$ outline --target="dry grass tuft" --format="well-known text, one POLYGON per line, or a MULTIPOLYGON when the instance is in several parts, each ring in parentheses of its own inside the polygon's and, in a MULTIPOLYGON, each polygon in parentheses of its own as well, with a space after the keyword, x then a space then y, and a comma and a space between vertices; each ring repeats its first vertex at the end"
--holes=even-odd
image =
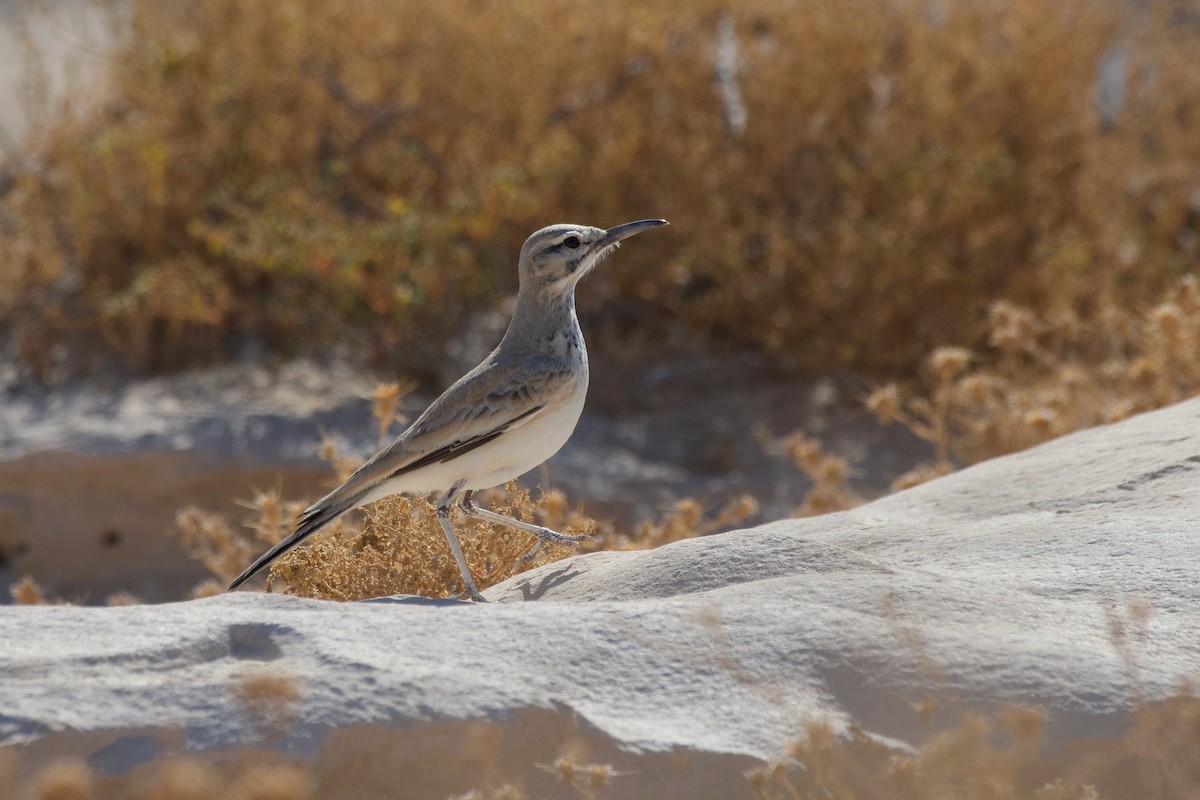
MULTIPOLYGON (((300 502, 285 502, 276 491, 257 492, 251 500, 244 503, 251 511, 244 519, 242 528, 253 535, 247 536, 235 529, 224 516, 189 506, 176 514, 176 531, 187 554, 200 562, 214 575, 226 585, 236 577, 248 563, 264 549, 289 534, 293 518, 306 506, 300 502)), ((203 585, 195 591, 212 589, 203 585)))
POLYGON ((883 422, 899 422, 935 446, 936 461, 900 478, 893 488, 900 489, 951 470, 953 459, 970 462, 1019 450, 1077 430, 1169 405, 1200 392, 1200 286, 1193 275, 1181 279, 1151 306, 1135 314, 1104 304, 1087 315, 1062 313, 1043 319, 1032 310, 1001 302, 994 304, 989 315, 989 349, 978 355, 955 348, 940 348, 926 360, 926 394, 904 399, 895 383, 878 388, 867 400, 867 406, 883 422))
MULTIPOLYGON (((317 598, 350 601, 397 594, 443 597, 461 592, 461 576, 435 516, 436 507, 428 498, 395 496, 367 506, 362 524, 343 516, 271 565, 267 590, 281 584, 285 593, 317 598)), ((628 536, 594 520, 557 491, 544 491, 537 498, 513 481, 503 489, 479 493, 475 500, 497 512, 571 535, 594 534, 602 546, 620 549, 643 549, 706 534, 744 522, 758 512, 757 502, 746 494, 709 514, 697 500, 685 499, 659 520, 645 521, 628 536)), ((186 551, 226 584, 235 577, 249 560, 290 533, 292 519, 307 503, 285 501, 274 492, 260 492, 244 505, 250 510, 239 534, 223 516, 188 507, 177 515, 177 527, 186 551)), ((536 537, 469 517, 455 520, 460 543, 476 583, 482 590, 521 572, 577 552, 573 547, 546 545, 527 561, 523 560, 537 544, 536 537)), ((398 401, 410 388, 400 384, 381 385, 374 394, 373 412, 382 438, 395 422, 404 420, 396 414, 398 401)), ((333 465, 337 480, 344 480, 359 464, 339 453, 330 438, 320 445, 319 454, 333 465)), ((208 582, 194 589, 194 596, 209 596, 222 590, 221 584, 208 582)))
POLYGON ((42 769, 31 779, 29 794, 36 800, 92 800, 96 787, 96 776, 83 760, 78 758, 64 758, 48 765, 42 769))
MULTIPOLYGON (((842 800, 927 800, 931 798, 995 798, 999 800, 1100 800, 1104 798, 1172 800, 1200 795, 1200 701, 1187 686, 1173 697, 1155 704, 1141 703, 1130 715, 1130 730, 1116 738, 1080 740, 1061 750, 1047 745, 1045 713, 1036 708, 1017 706, 987 714, 967 713, 948 726, 932 730, 915 751, 892 750, 853 726, 843 737, 822 721, 805 724, 782 762, 767 763, 745 774, 752 791, 761 800, 790 800, 821 797, 842 800)), ((309 800, 315 796, 335 796, 349 787, 321 785, 323 758, 308 763, 284 761, 275 751, 252 749, 213 761, 171 755, 119 777, 99 779, 77 758, 52 763, 20 784, 11 750, 0 749, 0 790, 13 787, 13 796, 44 800, 90 800, 110 797, 179 800, 218 797, 245 800, 309 800)), ((628 770, 616 771, 610 765, 564 755, 552 761, 508 765, 506 779, 457 796, 454 800, 522 800, 530 796, 519 787, 536 773, 546 773, 584 797, 619 796, 623 777, 634 782, 641 771, 635 759, 628 770)), ((406 776, 392 774, 391 779, 402 782, 406 776)))
POLYGON ((388 434, 393 424, 404 424, 408 421, 406 416, 399 412, 399 404, 401 400, 415 389, 417 384, 411 381, 380 384, 372 394, 373 409, 372 414, 378 424, 378 445, 382 447, 387 442, 388 434))
POLYGON ((1122 738, 1084 742, 1051 757, 1044 746, 1044 714, 1029 706, 1004 709, 992 716, 966 715, 957 724, 935 733, 912 755, 902 755, 855 731, 845 740, 822 723, 809 724, 790 751, 797 765, 769 764, 746 775, 757 796, 763 800, 805 797, 835 797, 846 800, 925 800, 932 797, 1007 798, 1014 800, 1098 800, 1103 797, 1184 798, 1200 793, 1200 701, 1187 691, 1162 703, 1141 705, 1132 715, 1132 729, 1122 738))
POLYGON ((242 674, 235 678, 230 690, 246 714, 257 727, 269 733, 279 734, 285 732, 294 720, 298 705, 302 698, 301 683, 291 676, 274 672, 256 671, 242 674))
POLYGON ((595 798, 598 791, 611 787, 613 778, 634 774, 630 772, 615 770, 610 764, 592 763, 583 763, 569 756, 562 756, 551 764, 536 764, 537 768, 556 776, 560 784, 577 789, 585 798, 595 798))
POLYGON ((196 585, 191 591, 191 599, 198 599, 214 597, 224 593, 226 589, 226 585, 214 579, 207 579, 196 585))
POLYGON ((146 774, 137 779, 137 786, 132 795, 140 800, 209 800, 220 795, 222 784, 221 776, 213 767, 195 759, 177 756, 161 759, 153 764, 146 774))
POLYGON ((106 605, 112 607, 138 605, 144 604, 143 600, 129 592, 121 591, 109 595, 105 600, 106 605))
POLYGON ((316 795, 317 781, 310 768, 286 764, 251 764, 239 777, 232 782, 223 796, 231 800, 308 800, 316 795))
MULTIPOLYGON (((280 588, 286 593, 315 598, 349 601, 399 594, 446 597, 462 592, 461 577, 435 516, 435 505, 426 497, 394 496, 367 506, 362 523, 344 516, 278 560, 269 570, 268 589, 280 588)), ((501 514, 536 523, 570 535, 589 534, 598 536, 599 544, 584 543, 584 548, 647 549, 678 540, 706 535, 744 522, 759 512, 756 501, 746 494, 709 513, 697 500, 684 499, 660 519, 645 521, 627 535, 589 517, 555 490, 536 496, 513 481, 502 489, 476 494, 477 502, 501 514)), ((178 514, 179 532, 189 553, 201 560, 223 583, 207 582, 194 590, 194 596, 210 596, 219 592, 256 555, 289 532, 277 509, 303 509, 305 502, 283 503, 277 496, 260 494, 250 505, 259 511, 247 516, 241 534, 222 516, 188 508, 178 514)), ((538 542, 534 536, 483 521, 456 516, 455 523, 462 549, 478 586, 483 590, 510 577, 577 552, 573 547, 546 545, 529 561, 521 562, 538 542)), ((325 454, 342 463, 337 453, 327 450, 325 454)))
MULTIPOLYGON (((308 597, 349 601, 396 594, 416 594, 441 598, 461 592, 461 577, 428 497, 392 497, 371 505, 361 526, 344 517, 328 525, 321 534, 279 559, 270 569, 268 590, 280 582, 285 592, 308 597)), ((252 535, 238 534, 222 516, 188 507, 177 515, 177 527, 186 551, 227 584, 252 558, 290 533, 293 518, 308 504, 283 501, 277 491, 259 493, 244 505, 251 510, 242 527, 252 535)), ((474 519, 458 520, 459 540, 478 587, 486 588, 517 573, 574 552, 574 548, 547 545, 528 561, 521 561, 538 542, 533 536, 474 519)), ((537 501, 514 481, 501 492, 482 492, 476 500, 505 515, 541 524, 566 534, 595 533, 598 525, 556 492, 544 492, 537 501)), ((397 412, 399 401, 411 388, 411 384, 383 384, 374 392, 373 412, 382 441, 394 423, 405 421, 397 412)), ((338 480, 344 480, 359 464, 341 455, 328 437, 320 447, 319 454, 333 465, 338 480)), ((220 586, 203 585, 195 591, 220 591, 220 586)))
POLYGON ((707 535, 743 523, 758 513, 758 503, 751 495, 742 495, 731 500, 714 512, 707 511, 701 502, 693 498, 678 500, 674 507, 657 520, 647 520, 639 523, 630 535, 611 534, 604 541, 614 549, 652 549, 674 541, 707 535))
POLYGON ((11 595, 15 604, 22 605, 46 605, 50 602, 44 590, 31 575, 25 575, 11 586, 11 595))
POLYGON ((797 430, 783 440, 783 448, 795 466, 811 480, 812 486, 803 504, 795 510, 795 517, 813 516, 851 508, 859 502, 850 490, 848 482, 850 471, 847 461, 843 458, 827 454, 819 441, 797 430))
MULTIPOLYGON (((361 530, 345 522, 280 559, 271 569, 270 584, 281 583, 285 592, 326 599, 355 600, 394 594, 414 594, 436 597, 453 596, 462 590, 461 577, 435 515, 435 505, 426 498, 391 497, 369 506, 361 530)), ((574 548, 547 546, 525 565, 518 562, 538 543, 533 536, 474 519, 455 518, 462 550, 478 586, 482 589, 502 581, 514 574, 574 552, 574 548)), ((551 526, 569 535, 594 531, 594 522, 564 509, 561 495, 544 495, 536 502, 528 491, 513 482, 502 492, 486 492, 477 501, 504 515, 551 526)))
POLYGON ((448 800, 529 800, 529 796, 515 784, 505 784, 498 787, 482 789, 474 789, 466 793, 452 797, 448 800))

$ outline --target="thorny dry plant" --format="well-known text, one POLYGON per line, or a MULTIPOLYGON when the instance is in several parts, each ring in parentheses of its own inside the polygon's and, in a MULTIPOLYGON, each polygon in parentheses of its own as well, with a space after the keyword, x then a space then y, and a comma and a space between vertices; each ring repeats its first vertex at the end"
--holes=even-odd
POLYGON ((227 764, 216 764, 193 757, 177 755, 165 757, 117 777, 100 774, 80 758, 68 757, 50 763, 22 782, 5 779, 4 770, 0 767, 0 796, 32 800, 124 800, 128 798, 163 800, 311 800, 318 796, 318 781, 311 765, 286 760, 264 749, 238 756, 227 764))
MULTIPOLYGON (((1172 800, 1200 795, 1200 700, 1186 684, 1171 698, 1152 704, 1139 697, 1127 732, 1118 737, 1085 740, 1066 750, 1047 747, 1046 715, 1041 709, 1017 705, 986 714, 962 711, 951 723, 936 726, 924 707, 914 706, 929 728, 927 739, 912 752, 893 749, 853 724, 844 736, 822 721, 805 724, 781 761, 766 763, 745 773, 751 789, 760 800, 835 798, 842 800, 927 800, 931 798, 994 798, 1006 800, 1101 800, 1105 798, 1172 800)), ((13 749, 0 748, 0 796, 30 797, 39 800, 114 800, 128 796, 183 800, 224 797, 252 800, 305 800, 352 788, 322 783, 322 758, 311 762, 285 760, 276 752, 253 748, 215 762, 200 756, 172 754, 118 777, 101 775, 79 758, 62 758, 30 773, 23 772, 13 749)), ((522 788, 535 773, 548 773, 583 798, 619 797, 624 780, 638 780, 638 762, 626 760, 621 770, 587 758, 584 753, 561 753, 557 758, 499 765, 498 779, 447 800, 525 800, 533 796, 522 788)), ((300 694, 284 676, 253 675, 232 689, 255 699, 242 704, 253 720, 263 707, 286 725, 300 694)), ((1146 611, 1136 604, 1113 614, 1115 628, 1143 625, 1146 611)), ((1114 630, 1111 639, 1127 664, 1136 660, 1134 636, 1114 630)))
MULTIPOLYGON (((345 515, 271 565, 267 587, 302 596, 349 601, 396 594, 446 597, 462 590, 460 574, 435 516, 436 507, 428 497, 391 496, 366 508, 362 523, 345 515)), ((502 514, 572 535, 586 533, 598 536, 599 546, 614 549, 644 549, 737 525, 757 513, 757 503, 745 495, 709 514, 697 500, 682 500, 659 520, 643 522, 630 534, 623 534, 585 514, 559 491, 542 491, 536 496, 513 481, 503 489, 478 493, 477 501, 502 514)), ((284 501, 277 490, 259 492, 245 504, 249 510, 239 531, 223 516, 191 507, 179 511, 175 525, 186 552, 201 562, 221 583, 205 582, 194 590, 193 597, 216 594, 262 551, 290 533, 293 518, 308 504, 302 501, 284 501)), ((481 590, 511 576, 575 553, 574 548, 547 544, 528 562, 520 563, 537 542, 533 536, 480 520, 456 518, 455 522, 465 558, 481 590)), ((384 439, 394 424, 407 421, 397 410, 401 399, 412 389, 411 384, 386 384, 373 393, 373 414, 384 439)), ((318 453, 333 466, 339 483, 359 465, 341 454, 327 436, 318 453)))
POLYGON ((602 540, 612 549, 651 549, 672 542, 709 534, 743 523, 758 513, 758 502, 750 495, 742 495, 729 501, 712 513, 698 500, 690 497, 680 500, 660 518, 639 523, 630 535, 610 534, 602 540))
MULTIPOLYGON (((51 595, 45 588, 41 586, 33 576, 25 574, 10 587, 10 597, 15 605, 63 605, 69 603, 65 599, 51 595)), ((105 600, 105 604, 111 607, 135 605, 141 604, 142 600, 129 592, 119 591, 108 596, 105 600)))
POLYGON ((298 679, 288 674, 275 671, 257 670, 238 674, 230 685, 230 691, 238 705, 255 726, 267 735, 280 735, 290 727, 298 710, 298 705, 302 698, 302 686, 298 679))
MULTIPOLYGON (((1045 746, 1045 713, 1037 708, 1017 705, 987 715, 957 708, 952 725, 936 727, 931 716, 937 705, 932 700, 912 705, 929 729, 929 738, 915 753, 898 753, 852 724, 847 737, 840 736, 825 722, 808 723, 790 749, 791 763, 769 763, 746 774, 760 800, 829 797, 851 800, 925 800, 929 798, 1007 798, 1011 800, 1099 800, 1110 797, 1167 800, 1200 796, 1200 703, 1191 684, 1183 684, 1171 698, 1150 704, 1141 688, 1139 660, 1151 610, 1140 600, 1109 610, 1109 641, 1124 665, 1134 701, 1130 729, 1120 737, 1085 740, 1068 750, 1053 751, 1045 746)), ((928 656, 918 633, 901 625, 894 630, 931 682, 941 681, 939 668, 928 656)), ((890 606, 885 614, 897 623, 890 606)))
POLYGON ((859 503, 849 486, 850 469, 846 459, 827 453, 820 442, 801 431, 795 431, 782 441, 785 451, 794 465, 810 479, 812 486, 804 502, 794 513, 797 517, 814 516, 850 508, 859 503))
POLYGON ((942 347, 926 358, 927 394, 905 398, 897 384, 887 384, 872 392, 866 405, 883 422, 899 422, 935 447, 936 461, 898 479, 892 487, 897 490, 950 471, 954 460, 971 462, 1015 451, 1085 428, 1175 403, 1200 391, 1200 289, 1194 275, 1181 278, 1153 307, 1134 314, 1108 304, 1087 315, 1063 311, 1043 319, 1028 309, 1006 302, 994 303, 989 313, 989 348, 979 355, 962 348, 942 347))

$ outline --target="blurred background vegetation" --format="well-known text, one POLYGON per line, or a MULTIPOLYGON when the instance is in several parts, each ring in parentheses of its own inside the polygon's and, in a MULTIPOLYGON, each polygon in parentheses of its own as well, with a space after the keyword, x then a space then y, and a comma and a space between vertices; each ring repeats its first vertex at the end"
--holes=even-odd
POLYGON ((279 2, 133 0, 112 6, 122 36, 103 63, 100 92, 40 114, 19 152, 9 153, 0 185, 0 325, 20 368, 45 381, 102 370, 166 371, 228 359, 249 339, 282 354, 306 354, 347 342, 383 367, 428 374, 448 335, 515 288, 514 253, 533 228, 563 220, 608 225, 651 215, 671 219, 670 234, 638 241, 638 257, 609 261, 580 294, 581 310, 607 332, 591 344, 627 353, 651 348, 669 318, 710 351, 753 348, 784 369, 857 371, 870 377, 920 378, 929 354, 943 345, 994 348, 998 300, 1031 326, 1001 353, 1041 370, 1062 359, 1095 365, 1134 360, 1147 317, 1200 263, 1200 6, 1193 2, 1078 0, 793 2, 789 0, 493 3, 476 0, 291 0, 279 2))

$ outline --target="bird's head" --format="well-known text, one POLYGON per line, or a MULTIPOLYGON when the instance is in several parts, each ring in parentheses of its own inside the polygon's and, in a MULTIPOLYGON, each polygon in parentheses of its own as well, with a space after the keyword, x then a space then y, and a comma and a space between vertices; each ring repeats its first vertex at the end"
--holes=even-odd
POLYGON ((650 219, 627 223, 607 230, 588 226, 565 224, 552 225, 536 232, 529 237, 522 248, 519 263, 519 279, 522 292, 533 292, 547 298, 571 293, 578 281, 601 261, 619 247, 622 240, 647 230, 668 224, 666 220, 650 219))

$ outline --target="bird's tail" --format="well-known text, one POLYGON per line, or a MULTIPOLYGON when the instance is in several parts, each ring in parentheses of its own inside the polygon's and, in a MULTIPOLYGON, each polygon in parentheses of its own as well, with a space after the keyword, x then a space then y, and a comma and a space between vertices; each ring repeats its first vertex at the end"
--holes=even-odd
POLYGON ((260 556, 233 581, 227 590, 232 592, 279 557, 334 520, 342 514, 356 507, 366 492, 360 492, 345 498, 338 498, 339 491, 335 491, 304 511, 297 517, 293 532, 260 556))

